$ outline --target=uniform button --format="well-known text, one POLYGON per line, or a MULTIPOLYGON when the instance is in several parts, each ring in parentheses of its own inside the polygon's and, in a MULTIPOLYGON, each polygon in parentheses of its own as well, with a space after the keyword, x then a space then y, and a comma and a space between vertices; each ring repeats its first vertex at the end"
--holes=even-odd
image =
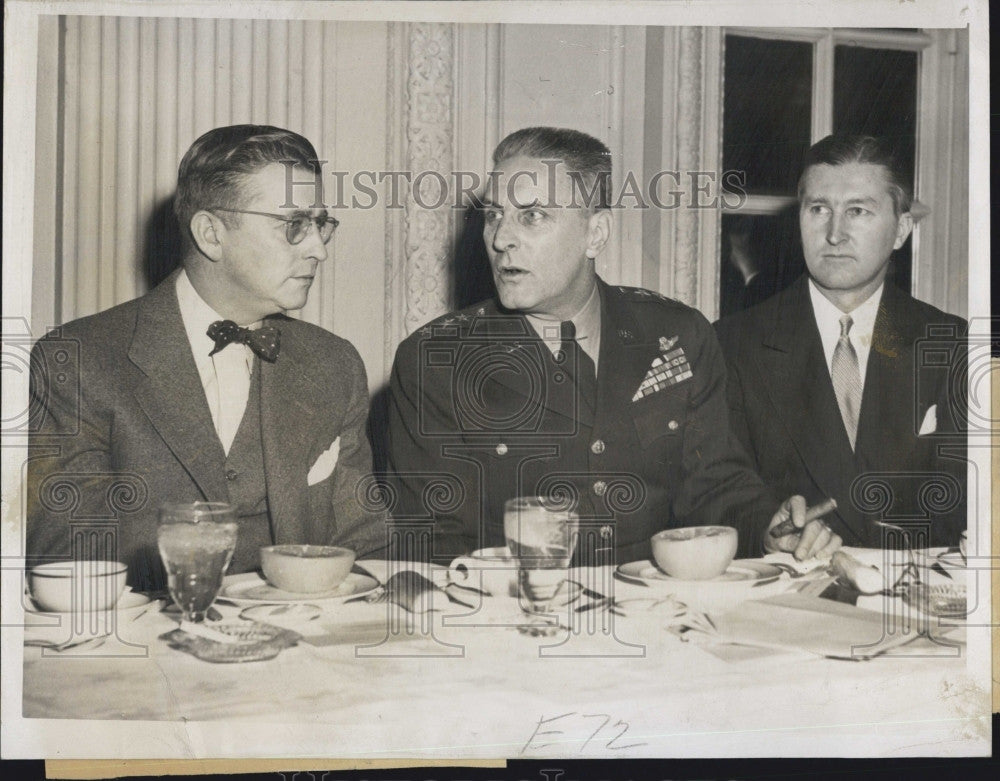
POLYGON ((496 446, 495 451, 497 455, 501 456, 505 455, 508 451, 507 445, 503 443, 500 443, 496 446))
POLYGON ((668 429, 672 431, 677 430, 679 426, 678 422, 675 420, 670 420, 667 425, 668 425, 668 429))
POLYGON ((229 481, 233 481, 237 479, 238 475, 237 471, 232 469, 228 469, 225 474, 225 478, 229 481))
POLYGON ((597 439, 592 443, 590 448, 592 453, 597 455, 602 454, 605 450, 605 444, 602 439, 597 439))
POLYGON ((601 480, 597 480, 593 485, 593 489, 594 493, 598 496, 604 496, 607 490, 607 483, 601 480))

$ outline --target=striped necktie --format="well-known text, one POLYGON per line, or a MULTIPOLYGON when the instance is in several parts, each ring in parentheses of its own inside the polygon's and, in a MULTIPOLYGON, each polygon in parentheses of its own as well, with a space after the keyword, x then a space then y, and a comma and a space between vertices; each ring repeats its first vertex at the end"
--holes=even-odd
POLYGON ((857 355, 848 335, 854 322, 850 315, 844 315, 840 320, 840 335, 833 354, 831 369, 831 374, 834 390, 852 450, 855 448, 862 393, 862 386, 857 355))

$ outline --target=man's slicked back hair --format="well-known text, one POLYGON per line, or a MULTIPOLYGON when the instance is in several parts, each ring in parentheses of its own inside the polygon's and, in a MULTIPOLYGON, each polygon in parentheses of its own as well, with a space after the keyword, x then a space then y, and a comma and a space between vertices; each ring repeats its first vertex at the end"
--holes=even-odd
MULTIPOLYGON (((245 179, 270 164, 290 161, 319 173, 319 165, 314 147, 305 137, 291 131, 272 126, 243 124, 212 129, 201 136, 193 143, 180 163, 174 210, 185 238, 189 240, 190 220, 198 211, 212 207, 238 209, 245 205, 248 195, 244 188, 245 179)), ((240 215, 224 213, 218 216, 228 224, 240 215)))
POLYGON ((804 156, 802 173, 798 186, 798 195, 801 200, 805 175, 811 166, 824 164, 834 166, 852 163, 862 163, 882 166, 886 171, 889 184, 889 193, 892 199, 896 216, 908 212, 912 205, 912 188, 907 167, 900 158, 898 153, 886 139, 864 135, 844 135, 829 135, 812 146, 804 156))
POLYGON ((612 169, 611 154, 607 146, 597 139, 583 132, 571 129, 548 127, 529 127, 514 132, 504 138, 496 148, 493 155, 493 164, 497 165, 506 160, 520 156, 541 160, 558 160, 563 162, 570 176, 574 178, 583 203, 593 209, 609 209, 611 205, 611 181, 612 169), (591 203, 587 203, 587 194, 595 190, 596 182, 596 197, 591 203))

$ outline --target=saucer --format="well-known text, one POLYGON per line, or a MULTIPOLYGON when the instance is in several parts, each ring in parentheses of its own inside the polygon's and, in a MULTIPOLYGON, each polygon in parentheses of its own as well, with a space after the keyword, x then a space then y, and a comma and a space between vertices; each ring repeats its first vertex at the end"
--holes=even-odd
MULTIPOLYGON (((104 616, 112 613, 116 614, 119 623, 133 620, 146 611, 154 601, 147 595, 137 592, 126 590, 121 596, 113 609, 93 611, 79 611, 79 615, 89 617, 93 615, 104 616)), ((56 612, 42 610, 36 605, 29 595, 25 595, 26 599, 25 614, 42 618, 53 618, 70 620, 74 616, 74 612, 56 612)), ((26 621, 27 625, 48 626, 54 626, 60 624, 35 621, 26 621)))
POLYGON ((683 580, 669 576, 648 559, 619 565, 614 576, 624 582, 650 587, 650 591, 658 595, 673 597, 691 608, 709 613, 723 613, 750 599, 761 599, 781 593, 790 588, 796 582, 785 576, 782 570, 775 566, 759 560, 737 560, 731 563, 725 572, 716 578, 700 580, 683 580))
POLYGON ((363 596, 376 590, 379 586, 378 580, 369 576, 351 572, 336 589, 318 593, 298 593, 281 590, 269 584, 258 573, 247 573, 226 578, 218 598, 239 606, 282 603, 310 603, 340 601, 350 598, 363 596))
POLYGON ((758 560, 737 560, 731 563, 724 573, 714 578, 695 580, 686 580, 672 577, 649 560, 644 560, 621 565, 617 568, 617 574, 627 580, 640 581, 646 585, 655 586, 664 585, 692 587, 702 585, 714 586, 732 584, 737 587, 751 587, 778 579, 783 572, 779 567, 758 560))
POLYGON ((55 646, 76 639, 108 637, 116 631, 120 632, 158 602, 143 594, 126 590, 120 597, 115 609, 94 611, 62 612, 41 611, 34 603, 29 596, 25 594, 24 638, 27 643, 55 646))

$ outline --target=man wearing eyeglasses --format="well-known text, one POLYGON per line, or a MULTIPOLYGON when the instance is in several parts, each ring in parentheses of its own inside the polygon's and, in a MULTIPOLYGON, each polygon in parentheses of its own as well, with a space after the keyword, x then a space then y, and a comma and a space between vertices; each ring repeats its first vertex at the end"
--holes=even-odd
POLYGON ((26 544, 29 559, 110 558, 128 562, 131 586, 162 588, 163 576, 156 545, 157 511, 164 502, 223 501, 236 506, 240 527, 230 573, 256 569, 260 546, 276 543, 337 544, 363 554, 384 544, 383 517, 375 507, 359 505, 355 488, 371 470, 371 453, 364 429, 368 407, 367 382, 361 358, 350 343, 320 328, 284 315, 304 305, 337 223, 324 209, 317 152, 302 135, 270 126, 241 125, 210 130, 195 141, 180 163, 175 208, 183 238, 182 267, 144 297, 68 324, 39 342, 33 353, 32 390, 36 427, 31 443, 26 544))

